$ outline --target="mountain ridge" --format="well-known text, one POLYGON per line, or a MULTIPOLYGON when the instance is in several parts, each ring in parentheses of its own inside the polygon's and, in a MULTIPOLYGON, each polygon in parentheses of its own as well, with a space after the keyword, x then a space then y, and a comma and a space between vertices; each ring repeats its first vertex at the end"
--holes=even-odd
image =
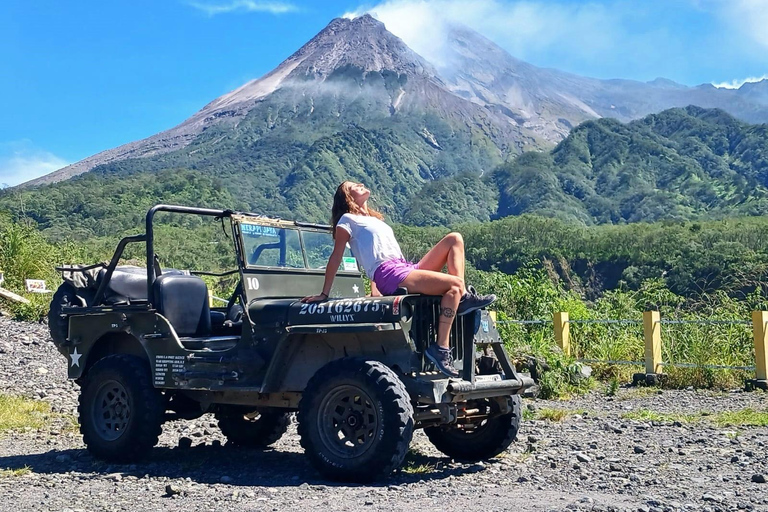
MULTIPOLYGON (((212 101, 179 125, 144 139, 107 150, 21 185, 27 187, 65 180, 100 166, 135 159, 144 159, 147 168, 154 167, 148 160, 189 147, 209 130, 239 134, 237 127, 262 103, 292 87, 311 92, 321 97, 329 96, 319 86, 329 84, 345 73, 361 87, 368 74, 381 74, 386 87, 404 82, 387 90, 390 99, 379 98, 372 102, 372 107, 385 109, 395 124, 397 114, 436 115, 455 128, 459 126, 468 133, 478 124, 488 151, 490 161, 501 161, 528 148, 543 148, 560 141, 579 123, 592 118, 611 117, 626 121, 666 108, 694 103, 706 107, 730 108, 734 114, 749 121, 768 121, 768 88, 753 84, 734 90, 683 86, 662 78, 646 83, 624 80, 600 80, 537 67, 515 58, 489 40, 465 27, 453 27, 451 34, 451 50, 460 63, 456 71, 440 70, 422 58, 369 14, 352 19, 337 18, 272 71, 212 101)), ((423 140, 439 152, 442 146, 428 127, 423 127, 423 140)), ((441 173, 429 158, 421 162, 430 169, 420 172, 426 180, 441 173)), ((486 164, 475 160, 466 170, 488 170, 486 164)), ((292 117, 298 128, 307 120, 292 117)), ((291 108, 298 108, 300 102, 294 97, 291 108)))

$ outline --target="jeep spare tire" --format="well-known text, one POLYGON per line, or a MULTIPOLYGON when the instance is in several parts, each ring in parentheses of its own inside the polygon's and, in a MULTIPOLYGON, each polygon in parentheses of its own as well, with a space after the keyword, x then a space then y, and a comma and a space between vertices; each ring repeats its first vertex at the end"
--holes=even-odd
POLYGON ((337 480, 365 482, 386 476, 401 465, 406 454, 413 434, 413 410, 409 396, 402 382, 392 370, 382 363, 354 358, 344 358, 329 363, 316 372, 307 385, 299 405, 298 428, 301 444, 314 467, 326 477, 337 480))
POLYGON ((66 282, 61 284, 54 294, 51 302, 48 314, 48 324, 52 340, 57 346, 61 346, 66 340, 68 336, 68 317, 62 313, 65 307, 82 305, 80 298, 77 296, 75 287, 66 282))

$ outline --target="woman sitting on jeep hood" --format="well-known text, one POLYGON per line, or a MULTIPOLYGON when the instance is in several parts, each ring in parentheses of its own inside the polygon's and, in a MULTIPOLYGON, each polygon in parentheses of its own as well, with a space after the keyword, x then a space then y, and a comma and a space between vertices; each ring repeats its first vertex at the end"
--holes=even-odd
POLYGON ((373 294, 391 295, 402 286, 410 293, 433 295, 442 295, 440 316, 436 344, 427 348, 426 355, 442 373, 456 378, 459 374, 453 366, 449 343, 450 329, 455 316, 465 314, 487 306, 495 300, 495 295, 477 295, 472 288, 467 291, 464 280, 465 262, 463 235, 456 232, 447 235, 439 242, 417 263, 408 262, 404 257, 392 229, 384 222, 381 214, 367 204, 371 192, 362 184, 345 181, 336 189, 332 211, 335 245, 326 268, 324 285, 320 294, 303 298, 301 302, 315 302, 327 300, 347 243, 371 280, 373 294), (446 265, 448 274, 441 272, 446 265))

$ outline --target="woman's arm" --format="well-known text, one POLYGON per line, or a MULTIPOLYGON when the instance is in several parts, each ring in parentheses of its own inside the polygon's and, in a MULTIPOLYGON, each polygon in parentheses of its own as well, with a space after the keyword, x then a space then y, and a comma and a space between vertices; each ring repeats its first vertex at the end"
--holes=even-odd
POLYGON ((345 229, 337 227, 335 233, 335 242, 333 251, 326 267, 325 278, 321 294, 305 297, 300 301, 304 302, 316 302, 328 299, 334 279, 342 260, 343 254, 351 235, 345 229))
POLYGON ((379 292, 377 287, 374 281, 371 278, 370 282, 371 290, 371 296, 374 297, 382 296, 383 295, 379 292))

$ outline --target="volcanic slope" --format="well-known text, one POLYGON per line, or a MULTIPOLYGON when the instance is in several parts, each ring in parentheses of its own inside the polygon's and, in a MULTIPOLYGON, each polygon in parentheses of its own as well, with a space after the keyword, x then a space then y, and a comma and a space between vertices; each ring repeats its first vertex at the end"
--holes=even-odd
POLYGON ((381 209, 395 211, 428 180, 461 172, 481 173, 489 171, 536 140, 528 136, 510 119, 451 93, 432 67, 369 15, 352 20, 338 18, 272 72, 210 103, 197 114, 174 129, 87 159, 28 184, 33 185, 64 180, 89 170, 96 163, 95 173, 114 177, 144 171, 181 168, 208 172, 222 179, 228 189, 236 193, 239 207, 278 214, 295 213, 306 218, 325 217, 327 198, 342 179, 364 180, 383 200, 381 209))
MULTIPOLYGON (((45 224, 51 220, 51 210, 81 211, 79 204, 99 200, 108 211, 119 206, 109 199, 80 189, 121 190, 127 182, 140 188, 136 199, 120 206, 138 208, 154 202, 184 200, 207 206, 224 206, 295 218, 326 220, 332 190, 342 179, 362 180, 372 188, 379 207, 393 219, 419 223, 446 223, 488 219, 496 214, 499 192, 488 171, 527 149, 543 149, 563 139, 580 122, 602 116, 631 119, 666 106, 696 102, 726 106, 740 115, 768 120, 768 98, 761 83, 744 90, 726 91, 708 87, 689 88, 666 80, 645 83, 622 80, 597 80, 537 67, 515 59, 492 42, 464 27, 451 28, 447 61, 436 67, 423 59, 370 15, 334 21, 267 75, 217 99, 172 130, 94 156, 26 184, 27 187, 64 181, 87 172, 70 185, 61 183, 26 192, 25 211, 45 224), (178 180, 183 176, 189 182, 210 183, 211 193, 196 195, 178 180)), ((508 187, 502 187, 501 214, 527 212, 509 199, 508 187)), ((577 218, 599 222, 617 219, 614 213, 590 213, 581 206, 577 218)), ((6 193, 5 207, 14 208, 6 193)), ((637 219, 633 213, 617 217, 637 219)))

